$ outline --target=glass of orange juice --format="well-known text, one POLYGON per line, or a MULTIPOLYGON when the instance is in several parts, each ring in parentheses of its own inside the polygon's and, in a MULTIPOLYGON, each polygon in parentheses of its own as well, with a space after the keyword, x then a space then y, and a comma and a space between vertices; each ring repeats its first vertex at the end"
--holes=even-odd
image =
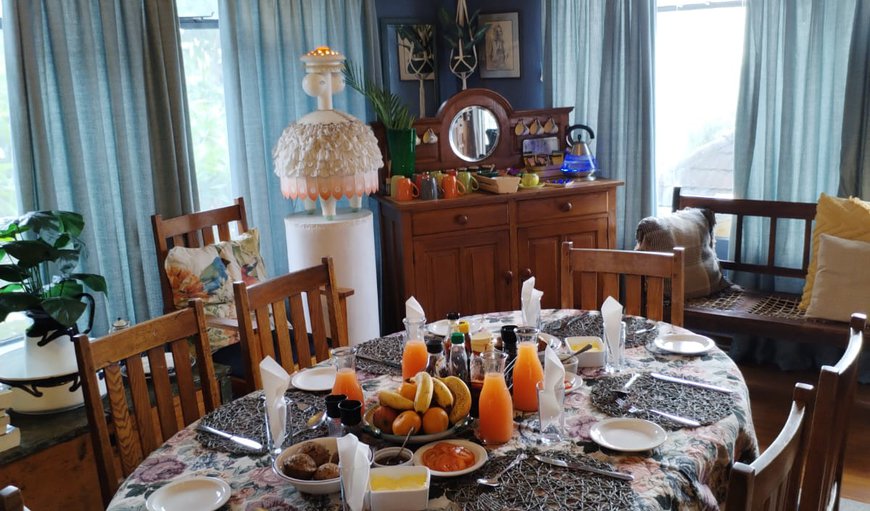
POLYGON ((403 320, 405 327, 404 344, 402 362, 402 375, 403 379, 413 378, 418 372, 425 370, 428 360, 428 352, 424 340, 426 319, 422 318, 416 319, 406 318, 403 320))
POLYGON ((483 386, 480 392, 479 407, 478 436, 485 444, 490 445, 507 443, 511 438, 514 430, 513 421, 513 404, 510 393, 505 382, 504 372, 507 355, 500 351, 490 351, 481 354, 484 373, 484 379, 483 386))
POLYGON ((355 368, 355 348, 351 347, 339 347, 331 350, 332 361, 335 366, 337 371, 335 381, 331 393, 332 395, 344 394, 348 399, 357 400, 361 403, 365 402, 362 388, 358 380, 355 368))

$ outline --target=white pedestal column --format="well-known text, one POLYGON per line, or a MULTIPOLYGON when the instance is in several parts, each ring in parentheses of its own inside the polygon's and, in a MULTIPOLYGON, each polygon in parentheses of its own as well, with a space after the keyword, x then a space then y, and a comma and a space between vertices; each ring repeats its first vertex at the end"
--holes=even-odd
POLYGON ((354 289, 354 294, 347 299, 349 343, 354 345, 379 336, 379 322, 373 220, 373 216, 370 210, 352 211, 348 209, 340 209, 332 221, 320 215, 295 214, 285 217, 289 270, 293 271, 320 264, 322 257, 329 256, 333 258, 338 286, 354 289))

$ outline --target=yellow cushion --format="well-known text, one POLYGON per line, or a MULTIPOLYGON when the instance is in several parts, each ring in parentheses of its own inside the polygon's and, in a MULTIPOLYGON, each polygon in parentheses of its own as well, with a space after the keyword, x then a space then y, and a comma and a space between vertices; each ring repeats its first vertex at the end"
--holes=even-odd
POLYGON ((834 197, 822 193, 819 198, 812 239, 812 252, 805 285, 800 306, 805 311, 810 305, 818 264, 818 255, 821 233, 849 240, 866 241, 870 242, 870 203, 854 198, 847 199, 834 197))
POLYGON ((811 301, 806 313, 807 317, 820 318, 848 322, 853 312, 866 313, 870 312, 870 272, 860 270, 870 261, 870 242, 843 239, 825 234, 821 234, 818 254, 817 267, 811 301))

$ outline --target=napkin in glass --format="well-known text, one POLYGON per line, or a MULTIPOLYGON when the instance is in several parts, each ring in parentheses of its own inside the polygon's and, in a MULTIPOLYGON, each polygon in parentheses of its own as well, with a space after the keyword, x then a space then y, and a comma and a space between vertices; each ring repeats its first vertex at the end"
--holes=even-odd
POLYGON ((617 300, 609 295, 600 308, 603 321, 603 332, 608 348, 609 353, 612 355, 608 364, 612 364, 619 359, 618 354, 622 323, 623 307, 617 300))
POLYGON ((534 288, 535 282, 535 277, 531 277, 523 282, 521 293, 521 309, 523 322, 525 326, 540 328, 541 301, 543 292, 534 288))
POLYGON ((539 411, 541 432, 553 427, 561 430, 561 416, 564 397, 564 385, 565 369, 556 351, 547 345, 544 356, 544 365, 543 388, 539 398, 539 411))
POLYGON ((286 403, 284 396, 290 384, 290 375, 272 358, 267 356, 259 365, 265 398, 266 413, 268 420, 269 432, 273 443, 272 447, 279 447, 283 445, 285 439, 287 426, 286 422, 287 418, 286 403))
POLYGON ((339 454, 340 470, 344 500, 351 511, 362 511, 368 486, 370 465, 368 455, 369 449, 367 444, 360 442, 356 436, 351 433, 337 439, 337 445, 339 454))
POLYGON ((405 305, 406 313, 406 317, 409 321, 425 319, 425 315, 424 311, 422 307, 415 297, 411 296, 411 297, 407 299, 405 305))

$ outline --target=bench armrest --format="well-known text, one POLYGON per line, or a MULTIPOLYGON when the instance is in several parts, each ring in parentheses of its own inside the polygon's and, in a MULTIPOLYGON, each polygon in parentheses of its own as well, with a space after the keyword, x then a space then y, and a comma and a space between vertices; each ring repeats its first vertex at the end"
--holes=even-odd
POLYGON ((232 318, 219 318, 214 316, 210 316, 206 315, 206 326, 213 328, 218 328, 235 332, 239 332, 239 328, 238 321, 232 318))

